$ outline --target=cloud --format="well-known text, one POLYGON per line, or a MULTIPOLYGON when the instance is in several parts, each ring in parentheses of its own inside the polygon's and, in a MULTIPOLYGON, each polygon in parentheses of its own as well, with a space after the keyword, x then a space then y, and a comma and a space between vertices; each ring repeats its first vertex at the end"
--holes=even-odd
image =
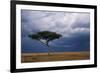
POLYGON ((89 33, 90 26, 89 28, 90 22, 89 24, 90 20, 90 16, 89 13, 83 13, 67 12, 60 12, 44 11, 34 11, 26 10, 22 10, 21 14, 22 20, 22 29, 24 29, 26 31, 34 33, 34 32, 39 31, 45 31, 43 30, 53 31, 61 34, 65 37, 71 36, 71 34, 86 32, 87 34, 87 32, 89 33))
POLYGON ((21 38, 22 45, 21 43, 22 47, 22 52, 45 52, 49 51, 47 49, 48 47, 44 45, 37 41, 31 39, 27 36, 31 33, 35 33, 41 31, 51 31, 56 32, 62 35, 63 37, 59 39, 57 39, 49 43, 52 47, 53 45, 52 49, 55 51, 85 51, 89 50, 90 46, 90 14, 88 13, 69 12, 61 12, 57 11, 59 12, 49 11, 43 11, 27 10, 21 10, 21 27, 22 33, 21 31, 22 39, 21 38))

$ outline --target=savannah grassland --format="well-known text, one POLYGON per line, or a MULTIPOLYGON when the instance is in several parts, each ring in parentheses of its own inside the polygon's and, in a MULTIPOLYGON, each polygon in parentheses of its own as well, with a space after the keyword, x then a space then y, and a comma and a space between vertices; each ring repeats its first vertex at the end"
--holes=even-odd
POLYGON ((58 61, 71 60, 83 60, 90 59, 90 55, 89 51, 85 51, 83 52, 52 52, 54 53, 51 52, 48 56, 48 53, 22 53, 21 57, 21 61, 22 63, 33 62, 41 62, 54 61, 58 61))

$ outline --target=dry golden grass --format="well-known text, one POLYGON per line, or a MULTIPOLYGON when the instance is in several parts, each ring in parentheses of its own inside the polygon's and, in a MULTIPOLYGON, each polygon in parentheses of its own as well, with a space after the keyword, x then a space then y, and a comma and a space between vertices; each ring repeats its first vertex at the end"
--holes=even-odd
POLYGON ((22 63, 33 62, 41 62, 54 61, 58 61, 71 60, 81 60, 90 59, 90 53, 87 51, 83 51, 85 52, 56 52, 50 53, 50 55, 47 54, 49 53, 22 53, 21 57, 21 61, 22 63))

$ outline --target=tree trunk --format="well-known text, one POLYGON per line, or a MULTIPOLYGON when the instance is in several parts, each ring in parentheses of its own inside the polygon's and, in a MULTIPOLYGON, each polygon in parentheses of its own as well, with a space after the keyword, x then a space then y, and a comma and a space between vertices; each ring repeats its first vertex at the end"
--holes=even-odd
POLYGON ((44 43, 40 40, 39 39, 40 42, 48 46, 48 54, 49 56, 51 51, 50 50, 49 41, 47 39, 46 43, 44 43))
POLYGON ((50 51, 51 53, 49 43, 47 41, 48 51, 48 55, 50 55, 50 51))

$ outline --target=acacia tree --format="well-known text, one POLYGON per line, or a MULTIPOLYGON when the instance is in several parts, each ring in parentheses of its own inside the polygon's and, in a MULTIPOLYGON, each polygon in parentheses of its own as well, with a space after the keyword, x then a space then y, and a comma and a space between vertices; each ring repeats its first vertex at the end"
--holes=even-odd
MULTIPOLYGON (((35 34, 31 34, 28 36, 34 40, 37 40, 46 45, 49 47, 49 42, 53 40, 58 39, 63 36, 59 34, 55 33, 57 32, 44 31, 40 31, 42 32, 38 32, 35 34)), ((48 56, 50 53, 50 49, 48 47, 48 56)))

